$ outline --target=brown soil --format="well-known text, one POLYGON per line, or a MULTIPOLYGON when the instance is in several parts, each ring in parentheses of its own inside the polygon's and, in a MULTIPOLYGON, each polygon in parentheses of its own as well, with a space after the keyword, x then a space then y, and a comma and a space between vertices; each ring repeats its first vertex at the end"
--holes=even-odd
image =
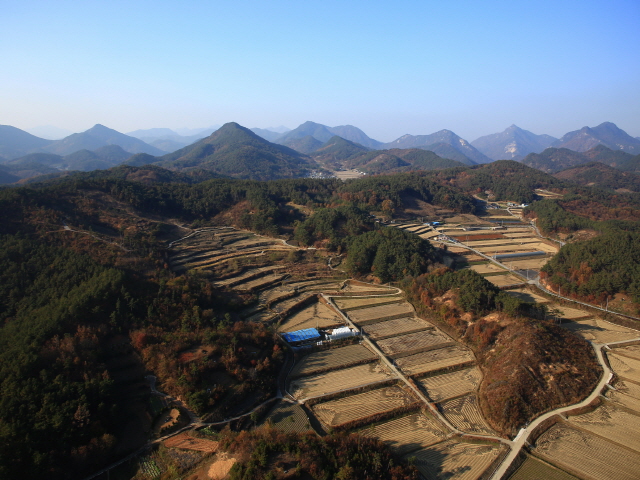
POLYGON ((211 465, 208 471, 208 475, 211 480, 222 480, 229 472, 237 460, 225 453, 221 453, 215 461, 211 465))

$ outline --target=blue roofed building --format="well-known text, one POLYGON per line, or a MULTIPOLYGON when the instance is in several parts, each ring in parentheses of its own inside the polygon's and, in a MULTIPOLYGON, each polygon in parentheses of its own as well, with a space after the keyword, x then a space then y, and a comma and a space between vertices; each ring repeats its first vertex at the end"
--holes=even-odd
POLYGON ((293 346, 305 345, 311 343, 316 342, 322 338, 320 332, 315 328, 309 328, 292 332, 282 333, 281 335, 284 340, 288 343, 293 346))

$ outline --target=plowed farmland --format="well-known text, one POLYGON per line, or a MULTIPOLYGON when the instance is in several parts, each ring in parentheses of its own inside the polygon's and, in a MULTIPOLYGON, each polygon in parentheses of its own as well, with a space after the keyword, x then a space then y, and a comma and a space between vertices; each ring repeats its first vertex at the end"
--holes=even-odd
POLYGON ((365 325, 369 323, 373 323, 387 319, 399 318, 405 316, 411 316, 415 313, 412 305, 406 302, 398 303, 354 310, 348 313, 349 318, 357 325, 365 325))
POLYGON ((429 329, 434 329, 433 325, 416 317, 405 317, 376 323, 367 326, 363 329, 372 340, 377 340, 397 335, 429 329))
POLYGON ((210 453, 217 451, 218 447, 218 442, 199 438, 195 438, 191 436, 186 432, 183 432, 164 441, 164 446, 168 448, 176 448, 194 450, 210 453))
POLYGON ((348 311, 354 309, 365 308, 368 306, 373 306, 377 305, 398 302, 400 302, 404 299, 399 295, 391 296, 369 297, 337 297, 333 299, 334 302, 338 308, 344 311, 348 311))
POLYGON ((561 424, 557 424, 551 428, 538 439, 534 453, 546 460, 582 478, 592 480, 612 479, 621 480, 637 480, 640 469, 640 454, 596 436, 561 424))
POLYGON ((317 302, 312 305, 290 315, 282 322, 278 328, 278 332, 289 332, 307 328, 315 328, 316 326, 320 328, 326 328, 334 326, 339 326, 343 324, 342 318, 331 308, 320 302, 317 302))
POLYGON ((421 413, 417 413, 403 417, 362 430, 360 433, 366 436, 377 438, 394 448, 400 454, 404 454, 417 449, 424 448, 447 439, 447 433, 443 426, 437 421, 431 417, 421 413))
POLYGON ((475 395, 468 395, 441 403, 442 410, 445 416, 455 427, 464 432, 480 434, 492 434, 494 433, 486 423, 482 415, 475 395))
POLYGON ((502 273, 507 271, 504 268, 500 267, 493 263, 489 262, 481 264, 473 265, 468 268, 475 271, 480 274, 495 273, 502 273))
POLYGON ((640 452, 640 417, 615 406, 607 405, 603 405, 592 412, 581 415, 569 417, 569 423, 574 426, 589 431, 607 439, 621 444, 636 451, 640 452))
MULTIPOLYGON (((620 355, 625 356, 639 360, 640 360, 640 345, 629 345, 622 347, 614 347, 614 351, 620 355)), ((632 330, 635 334, 637 334, 640 339, 640 331, 632 330)))
POLYGON ((609 323, 598 318, 591 319, 565 323, 561 325, 588 340, 598 343, 606 343, 610 342, 634 339, 640 337, 640 332, 617 325, 609 323))
POLYGON ((311 429, 310 424, 305 412, 299 405, 280 400, 268 414, 263 423, 264 424, 268 421, 275 427, 285 431, 286 432, 305 432, 311 429))
POLYGON ((473 367, 445 374, 419 379, 418 381, 425 389, 430 399, 437 402, 474 392, 479 384, 481 379, 481 372, 477 367, 473 367))
POLYGON ((349 345, 349 346, 327 350, 310 354, 302 358, 294 367, 289 375, 292 378, 310 375, 320 371, 326 371, 343 367, 367 361, 373 361, 379 357, 366 347, 362 345, 349 345))
POLYGON ((325 395, 339 391, 351 389, 370 384, 387 380, 391 378, 395 378, 381 363, 377 362, 358 366, 292 380, 289 387, 289 391, 295 399, 302 399, 325 395))
POLYGON ((398 386, 393 386, 384 388, 372 390, 367 392, 327 402, 314 405, 312 409, 314 413, 323 424, 330 427, 335 427, 352 421, 367 418, 385 412, 390 412, 403 407, 416 404, 417 398, 398 386))
POLYGON ((520 299, 527 302, 543 304, 550 302, 546 298, 536 294, 531 291, 525 287, 526 288, 520 288, 506 291, 507 293, 520 299))
POLYGON ((512 285, 520 285, 526 282, 526 281, 522 279, 511 274, 505 275, 495 275, 484 277, 489 281, 495 285, 499 287, 504 287, 512 285))
POLYGON ((406 457, 415 457, 415 464, 419 471, 428 479, 445 480, 453 479, 460 480, 477 480, 491 465, 503 451, 504 447, 497 445, 462 443, 455 440, 450 440, 407 454, 406 457))
POLYGON ((392 358, 396 358, 442 347, 448 345, 453 345, 455 342, 441 332, 436 330, 428 330, 389 338, 377 342, 380 349, 388 356, 392 358))
POLYGON ((405 374, 412 375, 421 374, 475 361, 475 358, 470 351, 459 346, 450 346, 400 358, 396 362, 398 366, 405 374))
POLYGON ((611 399, 616 404, 630 409, 640 414, 640 385, 627 380, 619 381, 615 384, 616 390, 609 390, 606 394, 607 398, 611 399))
POLYGON ((635 380, 640 379, 640 360, 638 360, 616 354, 614 349, 614 351, 607 354, 612 369, 622 378, 635 379, 635 380))
POLYGON ((578 478, 541 460, 531 456, 527 456, 525 460, 515 473, 509 477, 509 480, 579 480, 578 478))

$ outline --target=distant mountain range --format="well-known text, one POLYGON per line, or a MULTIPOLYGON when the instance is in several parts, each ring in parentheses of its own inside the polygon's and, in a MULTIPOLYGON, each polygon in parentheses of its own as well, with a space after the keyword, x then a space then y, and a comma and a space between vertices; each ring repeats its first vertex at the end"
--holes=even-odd
POLYGON ((516 160, 520 160, 530 153, 539 153, 558 142, 559 140, 549 135, 536 135, 529 131, 522 129, 515 125, 512 125, 502 132, 481 137, 471 142, 473 146, 485 155, 493 160, 507 159, 516 160))
POLYGON ((310 136, 322 143, 326 142, 335 135, 337 135, 345 139, 373 149, 378 148, 382 143, 367 136, 363 131, 356 127, 349 125, 330 127, 310 121, 307 121, 296 128, 274 139, 273 142, 288 146, 294 142, 307 136, 310 136))
POLYGON ((220 127, 218 126, 208 128, 191 135, 181 135, 174 131, 168 128, 155 128, 135 131, 127 133, 127 135, 137 138, 165 152, 172 152, 191 144, 209 135, 220 127))
POLYGON ((579 152, 585 152, 591 149, 597 145, 603 145, 612 150, 619 150, 636 155, 640 154, 640 140, 631 136, 611 122, 605 122, 594 128, 587 127, 565 134, 555 146, 559 148, 565 148, 579 152))
POLYGON ((622 171, 640 172, 640 155, 635 156, 620 150, 612 150, 601 144, 600 144, 587 151, 582 153, 565 148, 549 148, 538 154, 529 154, 522 161, 522 163, 529 166, 543 171, 549 173, 554 173, 583 164, 594 162, 598 162, 615 168, 622 171))

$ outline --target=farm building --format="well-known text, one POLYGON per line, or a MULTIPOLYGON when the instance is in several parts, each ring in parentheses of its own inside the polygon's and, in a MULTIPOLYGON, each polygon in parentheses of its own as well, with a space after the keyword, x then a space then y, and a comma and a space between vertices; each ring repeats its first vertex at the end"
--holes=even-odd
POLYGON ((348 337, 358 335, 358 331, 350 329, 348 326, 333 329, 332 333, 326 335, 329 341, 337 340, 348 337))
POLYGON ((316 342, 321 339, 321 335, 317 329, 313 328, 304 329, 295 331, 281 334, 283 339, 288 343, 293 346, 299 346, 311 344, 316 342))

